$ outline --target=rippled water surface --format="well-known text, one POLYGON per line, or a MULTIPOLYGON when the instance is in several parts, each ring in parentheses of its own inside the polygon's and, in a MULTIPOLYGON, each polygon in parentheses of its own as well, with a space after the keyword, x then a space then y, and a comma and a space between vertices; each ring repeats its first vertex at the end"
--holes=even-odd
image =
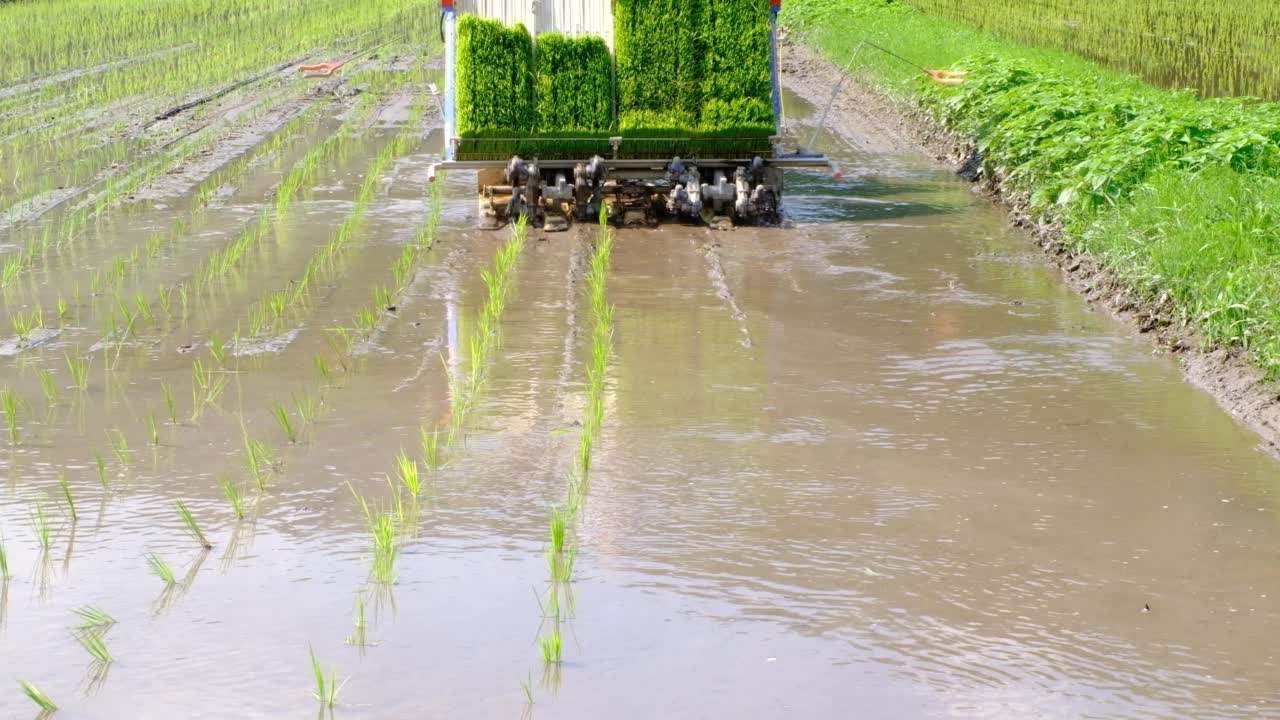
MULTIPOLYGON (((443 237, 399 306, 324 391, 325 412, 299 445, 288 445, 268 414, 272 403, 321 392, 312 357, 326 350, 325 328, 347 322, 422 218, 426 154, 410 157, 371 207, 365 243, 300 322, 230 361, 226 397, 198 423, 163 428, 160 447, 148 447, 147 414, 165 415, 162 384, 173 385, 184 418, 192 409, 190 359, 178 350, 231 326, 261 285, 291 277, 348 210, 363 164, 353 157, 301 203, 268 268, 206 303, 193 323, 118 353, 97 353, 88 393, 46 412, 35 369, 55 368, 91 331, 73 328, 1 362, 0 374, 28 402, 21 445, 4 451, 0 520, 13 577, 0 591, 0 718, 35 715, 16 679, 33 680, 73 718, 283 718, 315 715, 308 647, 344 681, 334 718, 505 717, 1249 718, 1279 717, 1280 551, 1275 462, 1146 343, 1086 308, 995 211, 923 159, 858 155, 833 145, 852 180, 798 174, 788 177, 793 227, 717 233, 676 225, 618 232, 606 291, 616 313, 604 422, 589 496, 577 528, 579 552, 561 667, 544 668, 537 642, 544 629, 548 508, 562 498, 582 413, 589 339, 579 281, 567 287, 595 230, 531 238, 520 259, 495 361, 462 443, 428 482, 389 586, 369 582, 370 535, 348 485, 385 507, 396 452, 416 449, 420 425, 452 422, 446 368, 463 367, 484 289, 480 273, 505 235, 472 232, 472 176, 451 176, 443 237), (274 446, 284 466, 237 523, 219 488, 225 477, 246 485, 244 434, 274 446), (98 605, 120 621, 105 636, 116 660, 103 675, 71 636, 73 609, 98 605), (215 548, 205 553, 183 532, 172 502, 180 498, 201 518, 215 548), (172 591, 147 572, 146 552, 167 558, 183 581, 172 591), (30 515, 41 506, 54 527, 50 550, 40 551, 30 515), (366 598, 368 646, 350 646, 358 597, 366 598), (60 505, 57 473, 65 472, 80 509, 74 524, 60 505), (131 464, 114 459, 109 430, 129 437, 131 464), (110 490, 101 490, 94 455, 106 455, 110 490)), ((253 198, 237 197, 218 216, 229 222, 257 211, 253 198)))

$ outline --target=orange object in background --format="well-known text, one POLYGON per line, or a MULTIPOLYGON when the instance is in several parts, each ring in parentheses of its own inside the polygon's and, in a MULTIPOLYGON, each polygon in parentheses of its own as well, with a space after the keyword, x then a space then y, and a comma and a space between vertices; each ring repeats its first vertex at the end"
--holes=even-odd
POLYGON ((946 85, 956 85, 963 84, 970 73, 966 71, 932 70, 924 69, 924 72, 932 78, 934 82, 946 85))
POLYGON ((312 65, 300 65, 298 68, 300 72, 308 73, 308 77, 327 77, 331 76, 346 63, 344 62, 337 63, 331 62, 312 65))

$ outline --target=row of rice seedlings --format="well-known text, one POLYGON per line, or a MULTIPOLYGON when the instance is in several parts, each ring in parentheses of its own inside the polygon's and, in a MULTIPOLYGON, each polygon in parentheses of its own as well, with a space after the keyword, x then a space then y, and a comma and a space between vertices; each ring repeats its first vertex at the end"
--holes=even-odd
MULTIPOLYGON (((311 182, 336 159, 350 151, 349 132, 361 124, 376 106, 377 95, 371 93, 362 97, 350 119, 325 141, 311 148, 275 187, 276 201, 272 207, 265 208, 253 219, 246 222, 229 243, 208 253, 190 279, 159 288, 153 301, 137 294, 130 305, 117 296, 114 308, 109 308, 102 324, 104 341, 117 344, 151 324, 151 315, 144 309, 156 304, 167 319, 174 315, 174 297, 180 300, 180 316, 186 318, 192 291, 206 291, 239 266, 249 251, 270 236, 274 228, 287 214, 297 189, 311 182)), ((124 262, 119 256, 114 262, 116 286, 120 285, 125 267, 136 267, 136 263, 124 262)), ((171 237, 177 237, 188 227, 189 223, 177 224, 171 237)))
MULTIPOLYGON (((103 268, 95 270, 91 276, 90 290, 95 295, 109 289, 119 294, 127 274, 135 277, 146 269, 180 238, 184 238, 201 227, 206 217, 209 198, 218 190, 231 182, 239 182, 250 166, 279 151, 286 141, 297 142, 304 138, 300 131, 312 123, 320 109, 316 107, 292 119, 273 134, 271 140, 257 145, 217 170, 198 184, 192 194, 193 200, 189 215, 177 220, 167 232, 158 232, 148 235, 143 246, 134 247, 130 252, 117 255, 103 268)), ((99 197, 92 210, 83 208, 62 219, 62 226, 72 228, 69 232, 58 231, 54 236, 64 239, 57 246, 60 251, 75 239, 75 230, 89 227, 80 214, 99 215, 106 209, 103 205, 104 200, 118 201, 120 196, 111 198, 99 197)), ((147 322, 152 322, 149 313, 153 302, 136 293, 132 299, 147 322)), ((179 165, 204 150, 208 146, 203 144, 192 148, 172 162, 179 165)), ((171 291, 161 294, 158 304, 167 317, 171 311, 171 291)), ((6 280, 11 280, 22 268, 20 262, 5 265, 4 271, 6 280)), ((250 121, 253 117, 240 117, 231 132, 250 121)), ((41 243, 47 247, 51 226, 46 226, 41 243)), ((214 145, 227 138, 225 133, 210 141, 214 145)), ((60 304, 60 318, 66 318, 65 302, 60 304)))
POLYGON ((141 168, 125 173, 110 182, 88 202, 83 203, 61 218, 56 228, 46 223, 44 231, 33 235, 27 240, 20 252, 10 254, 0 275, 0 287, 6 287, 13 283, 21 274, 35 266, 36 260, 45 257, 51 249, 60 251, 75 242, 91 225, 91 221, 102 216, 107 210, 172 168, 190 160, 237 132, 242 125, 253 118, 242 115, 237 122, 225 128, 210 127, 153 156, 142 160, 141 168))
MULTIPOLYGON (((174 287, 160 287, 154 301, 137 291, 131 299, 134 310, 122 300, 125 279, 138 277, 178 241, 201 228, 207 217, 207 208, 211 194, 230 183, 239 183, 252 165, 279 152, 285 144, 301 141, 306 136, 303 132, 319 110, 318 106, 291 120, 272 135, 270 141, 260 143, 197 184, 189 214, 175 221, 168 231, 151 233, 144 245, 135 247, 128 254, 116 255, 102 268, 93 270, 90 280, 90 290, 93 296, 109 291, 116 294, 115 305, 106 305, 105 310, 112 314, 117 310, 122 311, 122 319, 105 320, 106 330, 103 336, 115 337, 110 328, 131 327, 139 317, 147 324, 152 324, 152 313, 170 318, 173 314, 174 287)), ((178 288, 177 295, 186 311, 188 291, 185 286, 178 288)), ((64 301, 59 301, 59 317, 64 320, 68 310, 64 301)), ((75 295, 78 303, 78 286, 75 295)))
POLYGON ((454 373, 450 376, 451 422, 446 444, 451 447, 460 439, 470 413, 476 405, 494 353, 501 341, 499 327, 514 280, 514 267, 524 247, 528 231, 528 218, 522 214, 512 225, 512 236, 501 245, 495 255, 492 270, 482 270, 481 275, 486 288, 486 298, 477 316, 475 329, 469 341, 468 367, 465 381, 454 373))
MULTIPOLYGON (((331 270, 341 255, 345 253, 360 236, 365 214, 375 195, 381 186, 383 173, 395 159, 408 153, 420 141, 415 132, 406 132, 399 135, 380 152, 371 163, 359 188, 353 205, 333 236, 311 257, 300 278, 292 280, 288 288, 265 292, 250 309, 247 317, 249 334, 256 337, 271 328, 277 328, 291 310, 305 303, 313 288, 313 284, 324 271, 331 270)), ((357 317, 357 326, 367 331, 371 327, 368 320, 357 317)))
MULTIPOLYGON (((74 186, 74 184, 79 184, 79 179, 90 177, 90 173, 96 173, 101 166, 100 162, 91 164, 81 163, 72 163, 82 168, 81 177, 64 177, 64 186, 74 186)), ((72 137, 68 138, 69 142, 57 143, 50 143, 49 151, 46 155, 56 159, 61 160, 60 155, 65 154, 68 145, 73 147, 78 145, 79 137, 72 137)), ((138 146, 146 146, 146 141, 120 141, 108 146, 108 149, 120 148, 115 152, 125 152, 125 146, 137 152, 138 146)), ((199 77, 203 74, 207 73, 207 68, 192 68, 198 70, 183 80, 187 82, 182 86, 172 88, 176 91, 187 91, 193 77, 199 77), (202 69, 205 73, 197 72, 202 69)), ((150 78, 150 87, 155 88, 165 82, 166 76, 157 77, 151 76, 150 78)), ((67 154, 67 162, 78 156, 83 154, 77 154, 73 150, 72 154, 67 154)), ((273 61, 279 61, 279 49, 275 49, 275 57, 273 61)), ((31 179, 36 179, 41 178, 40 174, 31 174, 31 179)), ((232 45, 243 46, 242 42, 237 41, 232 45)), ((309 51, 315 48, 313 46, 306 49, 309 51)), ((28 138, 24 138, 24 141, 31 142, 28 138)), ((92 87, 96 87, 98 83, 93 83, 92 87)), ((9 152, 4 152, 4 155, 10 155, 9 152)), ((261 65, 257 65, 256 69, 261 67, 261 65)), ((245 70, 251 70, 247 66, 245 70)), ((119 161, 119 159, 111 160, 112 161, 119 161)), ((219 64, 225 67, 224 63, 219 64)))
POLYGON ((607 223, 606 210, 602 208, 600 218, 601 227, 587 278, 587 291, 594 318, 591 359, 587 369, 587 400, 582 421, 582 432, 572 471, 568 474, 569 482, 567 497, 563 507, 552 507, 550 511, 547 556, 550 579, 549 601, 543 609, 544 620, 551 612, 552 628, 549 634, 539 639, 544 665, 558 665, 562 659, 561 609, 560 592, 572 579, 577 551, 573 530, 584 501, 588 486, 592 451, 604 419, 604 381, 613 335, 613 311, 606 298, 605 287, 613 240, 613 232, 607 223))

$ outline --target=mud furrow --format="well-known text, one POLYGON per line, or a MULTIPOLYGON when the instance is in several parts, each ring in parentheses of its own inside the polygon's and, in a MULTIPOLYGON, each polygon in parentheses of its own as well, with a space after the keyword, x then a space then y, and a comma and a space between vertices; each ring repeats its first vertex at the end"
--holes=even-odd
POLYGON ((703 244, 702 249, 707 265, 707 277, 711 281, 717 295, 724 303, 729 310, 732 318, 737 322, 742 336, 738 342, 745 348, 752 348, 752 341, 747 321, 747 315, 741 308, 729 284, 727 275, 724 269, 720 253, 720 244, 712 240, 703 244))

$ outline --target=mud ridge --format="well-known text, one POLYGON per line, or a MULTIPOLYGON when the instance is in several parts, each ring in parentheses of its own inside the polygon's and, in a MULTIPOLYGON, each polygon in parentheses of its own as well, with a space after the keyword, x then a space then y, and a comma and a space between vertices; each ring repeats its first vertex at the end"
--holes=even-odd
POLYGON ((728 278, 723 266, 720 253, 720 243, 713 241, 707 241, 702 246, 703 254, 707 264, 707 277, 711 281, 717 295, 725 304, 730 311, 731 317, 739 324, 739 329, 743 336, 738 342, 745 348, 751 348, 753 345, 747 321, 747 316, 738 303, 734 294, 728 283, 728 278))
MULTIPOLYGON (((1193 324, 1180 320, 1169 297, 1147 298, 1135 292, 1088 254, 1074 250, 1064 242, 1062 227, 1037 221, 1029 214, 1026 196, 1005 188, 1000 177, 979 179, 977 171, 982 159, 972 140, 947 131, 914 103, 890 98, 854 75, 843 84, 842 96, 835 101, 827 124, 855 148, 873 152, 920 152, 952 168, 958 176, 974 184, 974 190, 1007 211, 1011 224, 1025 231, 1073 289, 1080 293, 1092 308, 1103 310, 1137 334, 1147 335, 1158 350, 1176 355, 1187 381, 1212 395, 1221 408, 1260 437, 1263 450, 1280 458, 1280 388, 1265 379, 1263 371, 1250 364, 1243 349, 1207 346, 1193 324)), ((787 42, 782 71, 785 85, 819 108, 824 107, 840 75, 840 69, 806 46, 787 42)))

